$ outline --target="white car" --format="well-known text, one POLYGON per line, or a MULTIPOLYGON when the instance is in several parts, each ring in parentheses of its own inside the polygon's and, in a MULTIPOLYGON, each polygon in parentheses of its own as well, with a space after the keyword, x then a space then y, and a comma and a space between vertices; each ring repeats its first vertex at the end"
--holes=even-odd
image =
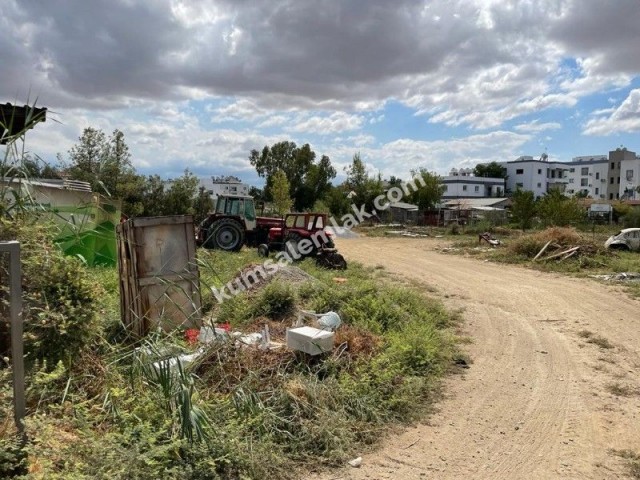
POLYGON ((628 228, 622 230, 617 234, 610 237, 605 243, 605 248, 618 249, 634 251, 640 251, 640 228, 628 228))

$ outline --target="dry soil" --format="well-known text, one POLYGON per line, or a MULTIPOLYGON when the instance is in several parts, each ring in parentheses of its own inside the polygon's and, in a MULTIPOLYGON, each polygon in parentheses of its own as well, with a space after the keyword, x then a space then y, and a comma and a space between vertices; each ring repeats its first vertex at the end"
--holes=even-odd
POLYGON ((415 282, 433 295, 439 296, 449 308, 463 310, 464 332, 473 341, 465 347, 473 362, 463 375, 452 375, 445 381, 445 396, 428 422, 389 436, 374 453, 364 454, 361 468, 346 467, 328 472, 317 478, 326 479, 601 479, 626 478, 624 461, 612 453, 611 449, 631 449, 640 452, 640 303, 618 289, 595 281, 539 272, 522 267, 501 265, 461 256, 443 254, 436 251, 437 241, 429 239, 360 238, 338 239, 338 247, 347 259, 373 266, 382 265, 390 273, 415 282))

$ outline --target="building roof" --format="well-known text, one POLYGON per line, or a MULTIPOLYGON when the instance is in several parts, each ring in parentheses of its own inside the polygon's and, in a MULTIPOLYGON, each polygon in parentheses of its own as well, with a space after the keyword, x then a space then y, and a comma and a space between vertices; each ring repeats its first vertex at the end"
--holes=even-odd
POLYGON ((454 199, 443 202, 443 206, 446 208, 465 208, 472 209, 480 207, 501 207, 510 204, 511 200, 508 198, 500 197, 490 198, 472 198, 454 199))
POLYGON ((409 211, 416 211, 420 208, 416 205, 403 202, 395 202, 390 204, 391 209, 392 208, 397 208, 409 211))
POLYGON ((16 184, 21 183, 25 185, 35 186, 55 189, 91 192, 91 185, 87 182, 77 180, 63 179, 48 179, 42 178, 34 179, 30 179, 10 177, 3 177, 2 182, 6 184, 16 184))

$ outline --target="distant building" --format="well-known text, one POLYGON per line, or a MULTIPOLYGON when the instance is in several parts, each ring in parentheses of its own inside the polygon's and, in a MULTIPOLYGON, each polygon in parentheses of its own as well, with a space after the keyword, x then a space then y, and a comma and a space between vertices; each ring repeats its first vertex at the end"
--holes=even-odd
POLYGON ((211 195, 213 199, 220 195, 248 195, 249 193, 250 186, 242 182, 238 177, 232 176, 212 176, 212 177, 199 178, 199 188, 204 187, 207 192, 211 195))
POLYGON ((568 181, 565 193, 568 195, 574 195, 579 194, 596 199, 607 199, 607 181, 609 169, 609 161, 607 155, 592 155, 590 156, 584 156, 574 157, 571 162, 567 162, 568 170, 566 174, 568 181))
POLYGON ((531 156, 520 156, 516 160, 507 162, 502 164, 507 168, 507 191, 512 193, 519 189, 534 192, 535 199, 542 196, 552 189, 557 189, 564 193, 568 182, 567 173, 569 169, 567 163, 557 162, 549 162, 546 154, 543 154, 539 159, 535 159, 531 156))
POLYGON ((640 198, 637 189, 640 184, 640 157, 636 156, 635 152, 630 151, 625 148, 620 148, 609 152, 609 165, 610 169, 609 176, 608 193, 610 201, 615 195, 615 198, 634 199, 640 198))
POLYGON ((444 189, 442 200, 461 198, 503 197, 505 190, 505 178, 474 177, 472 169, 457 169, 453 168, 448 176, 443 177, 442 182, 444 189))
POLYGON ((515 160, 501 163, 507 168, 507 192, 511 193, 518 188, 533 192, 538 199, 554 187, 569 196, 580 195, 599 200, 635 199, 640 197, 637 190, 640 185, 640 156, 622 147, 609 152, 608 156, 601 154, 574 157, 571 162, 550 162, 545 154, 538 159, 528 156, 521 156, 515 160))

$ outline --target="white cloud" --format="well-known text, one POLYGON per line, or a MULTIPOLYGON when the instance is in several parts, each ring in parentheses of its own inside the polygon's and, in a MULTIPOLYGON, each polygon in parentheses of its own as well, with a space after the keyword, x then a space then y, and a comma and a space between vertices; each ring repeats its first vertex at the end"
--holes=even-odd
MULTIPOLYGON (((584 127, 583 134, 590 135, 609 135, 621 132, 640 132, 640 89, 633 89, 619 107, 612 112, 610 116, 598 117, 590 119, 584 127)), ((597 114, 602 114, 600 110, 597 114)))
POLYGON ((557 129, 561 128, 561 124, 557 122, 540 123, 536 120, 530 122, 517 125, 514 128, 516 131, 534 133, 538 133, 547 130, 557 129))
POLYGON ((366 119, 362 116, 344 113, 345 112, 336 112, 328 116, 313 116, 303 120, 298 121, 295 125, 285 128, 285 130, 296 132, 306 132, 320 135, 324 135, 360 129, 366 119))

